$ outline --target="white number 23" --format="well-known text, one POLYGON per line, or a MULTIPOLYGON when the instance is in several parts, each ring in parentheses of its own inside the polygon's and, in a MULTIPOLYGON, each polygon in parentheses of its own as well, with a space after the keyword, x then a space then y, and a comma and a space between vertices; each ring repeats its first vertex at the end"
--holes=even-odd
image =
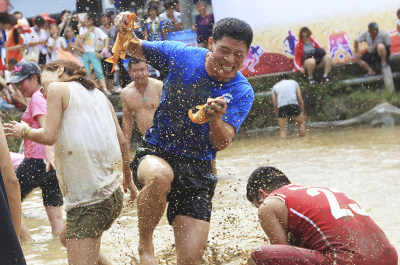
POLYGON ((353 203, 352 203, 348 205, 350 209, 348 209, 340 208, 339 202, 337 200, 333 191, 327 189, 319 188, 308 188, 307 190, 307 194, 313 197, 320 194, 321 193, 323 193, 326 197, 330 206, 332 215, 335 219, 338 219, 347 216, 354 216, 353 212, 360 215, 367 215, 366 211, 358 206, 357 204, 353 203))

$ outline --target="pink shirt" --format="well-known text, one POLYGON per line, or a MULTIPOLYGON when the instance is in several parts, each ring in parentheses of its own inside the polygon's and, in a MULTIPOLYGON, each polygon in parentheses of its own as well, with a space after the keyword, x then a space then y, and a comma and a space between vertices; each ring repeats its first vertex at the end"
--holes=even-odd
MULTIPOLYGON (((46 115, 47 111, 47 101, 39 90, 33 93, 25 111, 22 116, 22 120, 29 124, 30 127, 36 129, 41 128, 39 123, 37 119, 39 115, 46 115)), ((25 149, 25 158, 45 159, 45 152, 44 145, 39 144, 26 139, 24 143, 25 149)))
POLYGON ((10 153, 10 154, 12 161, 14 169, 15 170, 17 169, 22 162, 24 158, 24 155, 19 153, 11 152, 10 153))

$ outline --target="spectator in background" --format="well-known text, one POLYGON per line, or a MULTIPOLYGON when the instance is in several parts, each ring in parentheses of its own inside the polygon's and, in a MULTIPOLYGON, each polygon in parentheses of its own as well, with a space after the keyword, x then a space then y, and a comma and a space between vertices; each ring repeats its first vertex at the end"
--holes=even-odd
POLYGON ((45 25, 45 21, 42 16, 38 15, 33 21, 34 25, 31 29, 31 33, 25 33, 24 38, 25 43, 28 47, 27 54, 25 58, 26 60, 35 62, 39 64, 39 66, 43 66, 46 62, 46 58, 47 52, 45 45, 47 42, 48 37, 44 29, 45 25))
POLYGON ((174 1, 170 0, 167 0, 164 5, 165 9, 164 13, 160 14, 160 19, 163 24, 163 29, 162 27, 163 32, 163 36, 166 41, 167 39, 167 33, 183 30, 181 15, 180 13, 175 11, 175 5, 174 1))
POLYGON ((50 36, 48 40, 48 49, 50 53, 50 61, 53 61, 58 59, 58 53, 57 48, 64 50, 68 49, 67 48, 67 44, 65 38, 61 36, 59 36, 59 29, 58 25, 54 23, 50 25, 50 36))
POLYGON ((82 61, 82 59, 83 45, 81 40, 75 36, 75 33, 73 28, 71 27, 73 26, 68 26, 65 30, 65 34, 64 34, 67 45, 67 50, 77 57, 82 61))
POLYGON ((22 20, 22 24, 30 26, 29 22, 28 21, 23 15, 20 11, 16 11, 12 13, 16 20, 17 21, 18 21, 22 20))
POLYGON ((2 91, 9 104, 13 104, 16 108, 21 109, 23 109, 27 107, 30 98, 26 98, 19 90, 14 87, 13 88, 13 84, 7 85, 6 83, 10 82, 10 77, 12 70, 13 72, 14 67, 18 62, 16 58, 13 58, 9 60, 8 65, 8 69, 5 73, 5 83, 0 83, 4 88, 2 91))
POLYGON ((1 55, 5 54, 5 50, 7 39, 8 38, 7 33, 15 23, 16 21, 14 17, 6 12, 1 12, 0 15, 0 66, 0 72, 1 72, 5 71, 6 67, 6 58, 1 55))
POLYGON ((277 118, 280 131, 280 139, 287 139, 287 133, 288 119, 294 117, 299 129, 299 133, 300 137, 304 137, 306 133, 305 125, 306 119, 304 106, 304 102, 302 96, 299 84, 294 80, 290 80, 286 74, 282 74, 279 78, 279 82, 273 86, 272 91, 272 99, 274 112, 277 118))
POLYGON ((12 10, 13 6, 10 2, 9 0, 0 0, 0 12, 8 12, 9 10, 10 7, 12 10))
POLYGON ((180 12, 180 7, 179 0, 171 0, 174 2, 175 6, 175 8, 174 8, 176 12, 180 12))
POLYGON ((371 66, 371 65, 375 63, 381 63, 381 66, 384 67, 388 66, 387 61, 390 55, 390 51, 391 43, 388 32, 380 31, 377 22, 372 22, 368 25, 368 29, 362 33, 355 39, 354 44, 354 48, 355 54, 354 59, 357 64, 368 71, 364 76, 365 77, 377 74, 376 73, 371 66), (362 54, 359 49, 359 43, 363 43, 361 42, 366 42, 368 46, 368 50, 362 54))
POLYGON ((109 39, 107 35, 99 28, 95 26, 96 18, 96 13, 90 12, 85 16, 84 26, 80 28, 79 32, 80 38, 83 42, 83 50, 82 57, 87 74, 91 77, 91 70, 90 66, 92 66, 96 75, 97 79, 101 83, 101 88, 105 94, 109 95, 112 94, 108 91, 102 66, 100 58, 96 54, 96 45, 100 42, 102 42, 104 46, 103 45, 102 53, 109 52, 109 39))
POLYGON ((162 28, 163 26, 161 21, 158 15, 158 9, 156 5, 150 5, 148 9, 148 16, 144 24, 144 38, 145 40, 154 41, 160 41, 164 40, 162 32, 162 28))
POLYGON ((400 35, 400 9, 398 9, 397 12, 397 19, 398 17, 397 24, 397 29, 399 37, 400 35))
POLYGON ((64 36, 65 34, 65 30, 67 26, 71 26, 77 28, 77 22, 74 15, 71 19, 71 11, 67 10, 63 10, 61 13, 61 21, 59 25, 58 23, 58 26, 60 30, 60 35, 64 36))
POLYGON ((308 78, 310 85, 314 85, 315 81, 313 76, 315 68, 322 68, 324 69, 322 81, 326 83, 330 82, 328 75, 331 70, 332 61, 330 53, 326 53, 325 51, 314 38, 311 37, 312 33, 307 27, 300 28, 299 36, 299 40, 297 44, 295 49, 294 62, 294 70, 299 72, 303 74, 308 74, 308 78))
POLYGON ((24 33, 28 33, 31 31, 29 25, 25 25, 23 20, 18 20, 17 24, 13 26, 13 27, 9 32, 9 36, 6 45, 7 54, 7 58, 9 61, 14 58, 18 61, 17 62, 21 61, 23 57, 23 53, 27 47, 27 46, 24 42, 23 35, 24 33))
MULTIPOLYGON (((116 37, 118 32, 117 31, 115 27, 112 23, 113 15, 113 14, 109 12, 101 15, 103 16, 101 18, 102 24, 99 28, 108 36, 109 40, 109 44, 108 51, 112 51, 112 48, 115 42, 116 37)), ((112 64, 105 62, 105 58, 106 59, 112 55, 111 52, 107 52, 109 53, 104 53, 101 57, 101 59, 103 70, 105 76, 105 80, 107 88, 107 90, 112 92, 114 89, 114 73, 111 72, 112 66, 112 64)))
POLYGON ((199 14, 195 18, 193 29, 197 34, 197 38, 198 46, 200 47, 207 48, 208 46, 208 40, 210 36, 211 38, 212 31, 214 24, 214 18, 212 13, 207 14, 207 3, 204 1, 198 1, 196 4, 197 10, 199 14))

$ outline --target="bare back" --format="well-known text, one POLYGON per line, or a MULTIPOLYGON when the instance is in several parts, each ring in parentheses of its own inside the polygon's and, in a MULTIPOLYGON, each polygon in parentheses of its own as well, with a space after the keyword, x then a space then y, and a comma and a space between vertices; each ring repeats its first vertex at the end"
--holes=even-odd
POLYGON ((127 87, 122 90, 121 95, 122 100, 124 109, 124 116, 126 111, 130 115, 133 113, 135 116, 138 128, 142 136, 146 132, 149 127, 153 124, 153 120, 154 114, 159 104, 163 83, 156 79, 149 77, 147 87, 143 94, 135 88, 135 82, 131 82, 127 87))

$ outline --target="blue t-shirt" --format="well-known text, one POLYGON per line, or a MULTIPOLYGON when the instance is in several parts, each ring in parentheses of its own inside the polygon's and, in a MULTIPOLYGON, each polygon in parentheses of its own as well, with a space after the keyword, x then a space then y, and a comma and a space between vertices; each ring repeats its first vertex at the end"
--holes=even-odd
POLYGON ((142 45, 143 53, 150 65, 162 72, 165 76, 160 103, 155 115, 153 124, 145 134, 145 140, 154 145, 159 146, 166 151, 173 154, 201 160, 213 160, 216 156, 216 151, 209 140, 210 128, 209 123, 199 124, 191 122, 188 116, 189 109, 193 109, 198 105, 206 104, 208 98, 224 97, 227 102, 228 107, 223 117, 224 121, 232 125, 237 132, 251 108, 254 98, 253 89, 245 77, 239 71, 234 79, 228 82, 218 82, 208 75, 205 69, 205 58, 209 50, 188 46, 180 42, 170 41, 150 42, 145 40, 142 45))

